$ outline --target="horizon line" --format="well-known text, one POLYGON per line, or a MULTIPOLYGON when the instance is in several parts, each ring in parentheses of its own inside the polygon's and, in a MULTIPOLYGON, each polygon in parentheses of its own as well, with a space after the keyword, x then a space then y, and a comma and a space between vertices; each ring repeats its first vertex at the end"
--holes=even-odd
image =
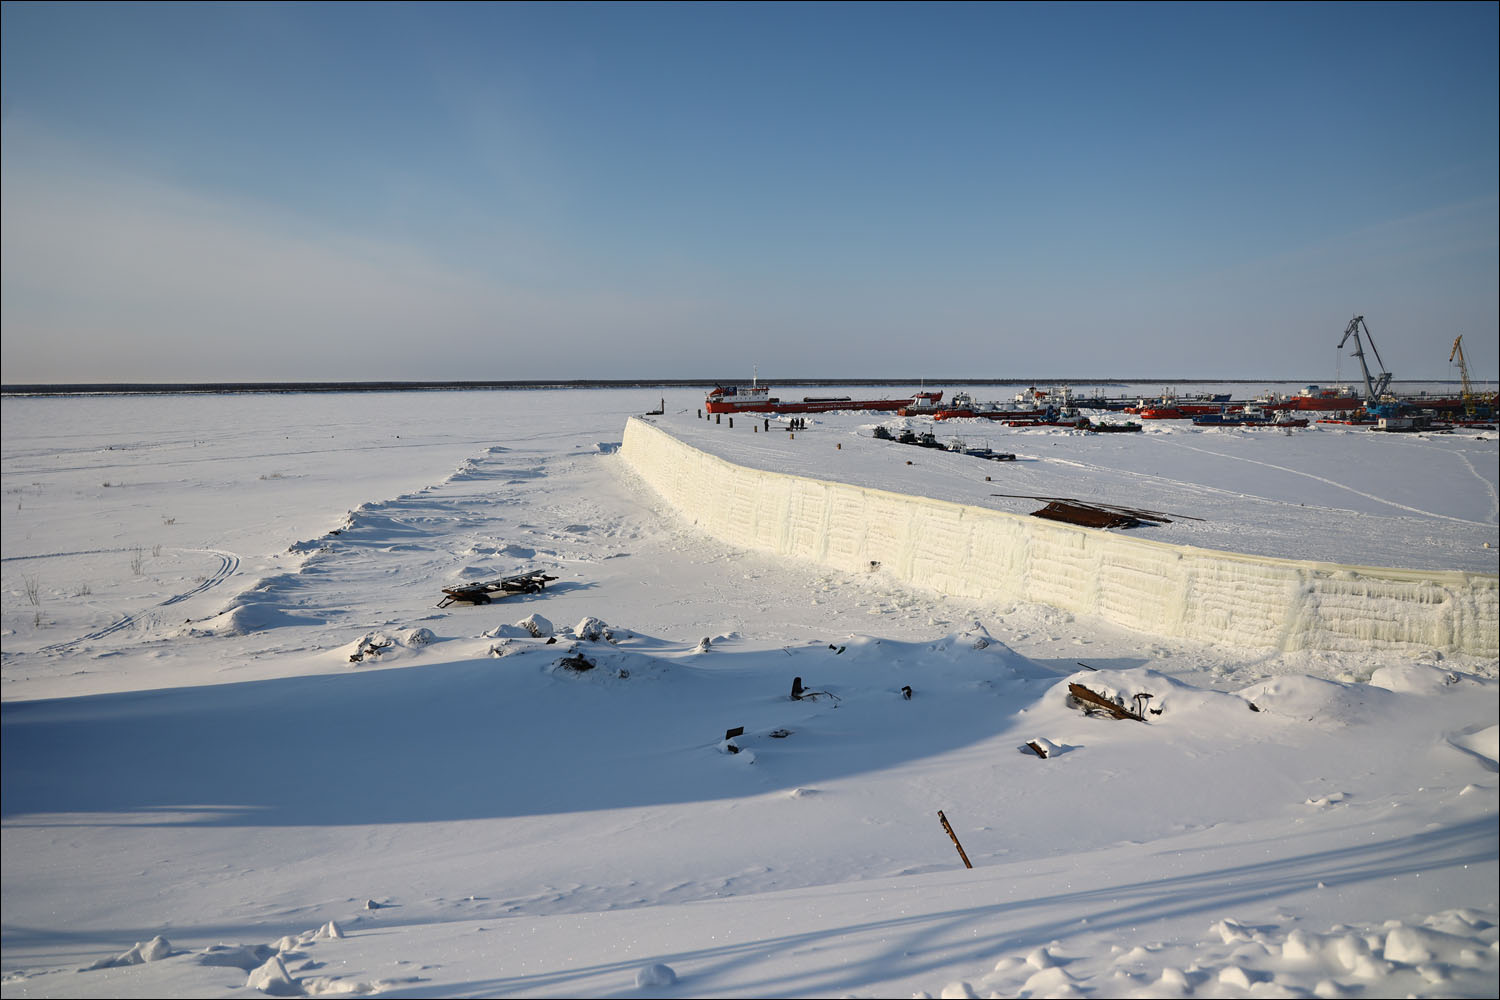
MULTIPOLYGON (((0 384, 0 396, 198 394, 253 394, 337 392, 528 390, 568 388, 690 388, 742 384, 744 379, 534 379, 512 380, 408 380, 216 382, 89 382, 0 384)), ((1119 377, 1100 378, 1053 377, 1047 378, 761 378, 759 383, 804 386, 882 386, 942 384, 964 386, 1009 385, 1138 385, 1146 383, 1169 385, 1200 384, 1326 384, 1297 378, 1119 377)), ((1393 383, 1462 384, 1458 379, 1417 379, 1394 380, 1393 383)), ((1352 380, 1327 384, 1356 386, 1352 380)))

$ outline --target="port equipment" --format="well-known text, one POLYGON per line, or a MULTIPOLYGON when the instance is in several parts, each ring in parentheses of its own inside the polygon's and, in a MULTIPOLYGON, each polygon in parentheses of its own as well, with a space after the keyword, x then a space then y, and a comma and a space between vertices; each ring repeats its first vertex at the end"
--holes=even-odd
POLYGON ((1374 412, 1374 408, 1380 405, 1392 378, 1391 373, 1385 370, 1383 362, 1362 315, 1355 315, 1349 323, 1337 348, 1342 350, 1346 342, 1352 337, 1354 341, 1353 355, 1358 359, 1363 374, 1366 406, 1374 412), (1376 376, 1372 376, 1366 362, 1361 343, 1360 332, 1361 327, 1381 370, 1376 376))
POLYGON ((1452 364, 1456 359, 1461 377, 1463 410, 1467 418, 1471 420, 1477 418, 1477 402, 1473 392, 1465 358, 1462 347, 1462 334, 1455 338, 1448 363, 1452 364))

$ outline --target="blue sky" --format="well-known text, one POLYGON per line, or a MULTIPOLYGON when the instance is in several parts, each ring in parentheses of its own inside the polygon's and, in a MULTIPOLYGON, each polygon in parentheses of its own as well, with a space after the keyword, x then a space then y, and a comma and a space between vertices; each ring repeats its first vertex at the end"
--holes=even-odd
POLYGON ((1332 379, 1355 366, 1334 349, 1351 314, 1362 312, 1396 378, 1450 378, 1449 346, 1460 332, 1476 376, 1496 377, 1499 210, 1497 5, 524 5, 3 5, 3 381, 726 377, 750 373, 851 377, 1163 377, 1332 379))

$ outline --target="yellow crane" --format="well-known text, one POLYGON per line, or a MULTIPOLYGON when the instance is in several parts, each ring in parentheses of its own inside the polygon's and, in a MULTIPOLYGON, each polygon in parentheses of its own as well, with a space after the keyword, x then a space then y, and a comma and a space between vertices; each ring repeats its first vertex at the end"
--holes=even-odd
POLYGON ((1455 338, 1448 363, 1452 364, 1456 359, 1460 371, 1462 387, 1462 398, 1465 415, 1470 419, 1474 419, 1477 413, 1477 407, 1461 343, 1462 334, 1455 338))

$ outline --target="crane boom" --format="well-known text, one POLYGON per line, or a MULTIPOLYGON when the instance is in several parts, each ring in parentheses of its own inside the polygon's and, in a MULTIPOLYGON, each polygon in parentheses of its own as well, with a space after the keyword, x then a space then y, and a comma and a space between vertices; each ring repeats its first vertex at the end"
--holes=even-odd
POLYGON ((1341 350, 1352 335, 1354 342, 1353 354, 1359 361, 1364 379, 1366 407, 1378 405, 1393 376, 1386 369, 1362 315, 1355 315, 1349 323, 1337 347, 1341 350), (1360 336, 1361 327, 1381 370, 1376 376, 1372 376, 1366 363, 1360 336))

